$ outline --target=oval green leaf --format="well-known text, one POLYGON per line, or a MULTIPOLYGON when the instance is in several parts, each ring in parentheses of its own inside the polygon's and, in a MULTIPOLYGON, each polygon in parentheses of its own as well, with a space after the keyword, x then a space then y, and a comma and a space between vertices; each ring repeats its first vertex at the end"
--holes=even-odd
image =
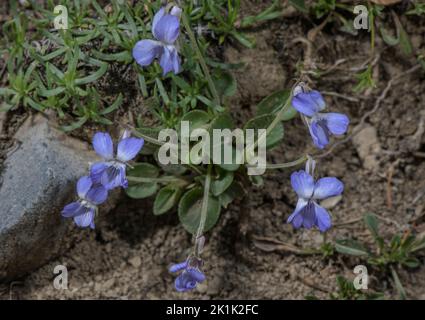
MULTIPOLYGON (((211 119, 211 117, 207 112, 200 110, 194 110, 189 112, 182 117, 181 121, 188 121, 190 126, 190 132, 191 132, 196 129, 206 125, 211 119)), ((178 129, 180 132, 180 125, 178 129)))
POLYGON ((180 188, 177 187, 172 185, 168 185, 160 190, 157 195, 155 199, 154 204, 153 211, 155 215, 160 215, 165 213, 171 209, 177 204, 182 192, 180 188))
MULTIPOLYGON (((266 129, 271 124, 275 117, 274 115, 266 114, 265 115, 259 116, 248 121, 244 126, 244 130, 249 129, 256 129, 254 130, 262 129, 266 129)), ((270 149, 274 147, 280 143, 284 135, 284 130, 283 125, 280 121, 266 137, 267 141, 266 142, 266 149, 270 149)), ((256 137, 258 140, 258 132, 256 132, 256 137)))
POLYGON ((218 196, 224 192, 229 188, 233 181, 234 176, 233 172, 229 171, 224 171, 219 175, 218 179, 212 181, 211 184, 211 191, 214 196, 218 196))
MULTIPOLYGON (((287 100, 290 96, 290 90, 280 90, 273 93, 262 100, 257 106, 257 116, 268 114, 275 114, 283 107, 287 100)), ((288 121, 294 118, 297 114, 296 110, 291 104, 283 113, 281 117, 281 121, 288 121)))
MULTIPOLYGON (((185 229, 190 233, 195 234, 199 226, 200 221, 202 204, 203 194, 203 189, 198 187, 190 190, 184 194, 179 203, 178 209, 178 213, 180 221, 185 229)), ((209 195, 208 200, 208 206, 207 215, 203 232, 210 230, 216 223, 219 217, 221 208, 220 207, 220 202, 218 198, 209 195)))
MULTIPOLYGON (((130 197, 136 199, 141 199, 149 197, 156 193, 158 189, 158 183, 148 183, 144 182, 142 183, 129 181, 129 186, 126 190, 126 194, 130 197)), ((127 177, 135 177, 154 178, 158 177, 159 173, 158 168, 153 165, 149 163, 138 163, 132 168, 127 171, 127 177)))

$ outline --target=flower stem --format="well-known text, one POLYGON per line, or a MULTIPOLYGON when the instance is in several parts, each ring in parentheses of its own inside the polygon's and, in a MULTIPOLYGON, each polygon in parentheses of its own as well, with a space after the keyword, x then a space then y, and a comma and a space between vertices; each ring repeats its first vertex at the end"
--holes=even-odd
POLYGON ((290 162, 278 164, 266 164, 266 169, 284 169, 292 167, 297 166, 303 163, 308 160, 308 155, 304 155, 298 159, 295 160, 290 162))
POLYGON ((161 146, 165 143, 163 142, 162 142, 157 139, 147 135, 140 132, 135 128, 129 125, 126 125, 126 127, 128 127, 134 135, 140 138, 142 138, 146 141, 153 144, 160 146, 161 146))
POLYGON ((292 99, 292 89, 288 98, 283 106, 280 110, 276 115, 274 119, 270 125, 266 128, 266 133, 259 137, 255 146, 256 147, 257 146, 259 141, 269 134, 281 120, 282 116, 284 113, 289 107, 291 103, 292 99))
POLYGON ((368 1, 368 9, 370 13, 371 11, 370 20, 369 22, 370 24, 371 39, 370 37, 371 44, 371 50, 370 54, 372 59, 374 57, 375 45, 375 14, 373 10, 373 7, 370 1, 368 1))
POLYGON ((139 177, 127 176, 128 181, 135 182, 144 183, 148 183, 152 182, 161 183, 161 182, 165 183, 174 182, 178 182, 186 184, 189 182, 183 179, 172 176, 167 176, 155 178, 139 177))
MULTIPOLYGON (((126 125, 127 128, 132 131, 133 134, 138 137, 142 138, 146 141, 156 145, 161 146, 165 144, 165 142, 159 141, 159 140, 149 136, 140 132, 135 128, 129 125, 126 125)), ((192 164, 185 164, 185 166, 186 166, 194 171, 200 175, 204 174, 203 173, 201 169, 192 164)))
POLYGON ((198 42, 197 41, 190 27, 189 22, 187 16, 185 12, 183 12, 182 15, 182 19, 183 23, 193 47, 194 47, 200 64, 208 83, 215 105, 220 105, 220 98, 217 91, 213 81, 209 72, 208 66, 207 65, 199 48, 198 42))
MULTIPOLYGON (((207 216, 208 208, 208 202, 210 189, 212 164, 209 164, 205 180, 204 191, 203 195, 201 211, 199 227, 198 227, 195 239, 195 245, 198 241, 197 240, 203 235, 203 231, 204 229, 207 216)), ((197 250, 194 251, 197 252, 197 250)))
MULTIPOLYGON (((275 115, 275 117, 268 127, 266 129, 265 133, 261 134, 252 146, 248 146, 245 150, 251 150, 252 147, 252 153, 261 141, 262 142, 266 137, 276 126, 281 120, 282 116, 287 109, 288 109, 290 105, 292 100, 293 91, 292 88, 289 96, 285 103, 279 111, 275 115)), ((248 162, 252 155, 248 153, 246 156, 248 161, 248 162)))

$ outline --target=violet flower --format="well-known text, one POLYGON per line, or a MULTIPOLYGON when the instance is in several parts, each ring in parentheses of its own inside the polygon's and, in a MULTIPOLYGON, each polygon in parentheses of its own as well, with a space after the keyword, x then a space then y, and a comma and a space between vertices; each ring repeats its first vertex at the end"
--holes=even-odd
POLYGON ((137 42, 133 50, 133 57, 139 65, 143 67, 151 65, 154 59, 158 59, 164 75, 171 71, 175 74, 179 73, 181 68, 181 64, 175 44, 180 32, 180 23, 179 19, 181 14, 181 9, 174 5, 170 13, 166 13, 165 7, 162 7, 155 15, 152 24, 152 34, 156 40, 145 39, 137 42))
POLYGON ((181 263, 172 265, 168 270, 173 273, 183 270, 183 272, 179 274, 175 281, 175 287, 177 291, 181 292, 185 292, 194 289, 197 285, 199 283, 203 282, 206 278, 204 274, 200 271, 198 267, 190 265, 189 260, 181 263))
POLYGON ((292 101, 292 106, 299 112, 304 115, 314 144, 320 149, 323 149, 329 142, 330 134, 339 135, 344 134, 347 130, 350 121, 346 115, 339 113, 321 113, 325 107, 325 102, 319 91, 306 89, 303 85, 299 85, 294 90, 292 101))
POLYGON ((129 133, 125 132, 118 144, 116 156, 114 156, 114 148, 111 136, 107 133, 97 132, 93 138, 93 146, 97 154, 101 156, 104 160, 104 161, 93 164, 90 169, 90 175, 94 183, 100 183, 108 190, 118 187, 128 188, 128 182, 126 178, 126 172, 127 162, 133 159, 140 151, 144 144, 144 140, 139 138, 129 137, 129 133))
POLYGON ((307 229, 311 229, 313 226, 317 226, 323 233, 331 227, 331 218, 327 210, 317 204, 316 200, 322 200, 330 197, 339 195, 343 192, 344 186, 342 182, 336 178, 332 177, 326 177, 319 179, 315 184, 313 177, 308 173, 301 169, 300 171, 292 173, 291 178, 291 183, 294 190, 298 196, 298 202, 294 211, 288 218, 287 222, 292 224, 297 230, 302 226, 307 229))
POLYGON ((62 212, 62 216, 66 218, 73 218, 75 223, 79 226, 84 228, 90 226, 93 230, 95 226, 94 219, 97 210, 97 206, 106 201, 108 193, 106 189, 101 185, 94 185, 90 177, 84 176, 79 179, 77 183, 77 193, 80 199, 65 206, 62 212))

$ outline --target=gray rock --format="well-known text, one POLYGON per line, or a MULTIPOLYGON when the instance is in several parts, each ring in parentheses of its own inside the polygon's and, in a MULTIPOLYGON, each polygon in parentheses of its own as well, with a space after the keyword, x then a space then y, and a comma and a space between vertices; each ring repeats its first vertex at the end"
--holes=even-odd
POLYGON ((89 162, 99 161, 96 156, 85 143, 67 136, 50 125, 46 119, 39 115, 34 118, 28 119, 18 131, 15 137, 20 143, 19 147, 7 157, 3 172, 0 173, 0 281, 7 281, 15 279, 40 266, 62 251, 63 238, 71 223, 62 218, 60 213, 64 205, 75 198, 75 190, 76 180, 88 172, 89 162))

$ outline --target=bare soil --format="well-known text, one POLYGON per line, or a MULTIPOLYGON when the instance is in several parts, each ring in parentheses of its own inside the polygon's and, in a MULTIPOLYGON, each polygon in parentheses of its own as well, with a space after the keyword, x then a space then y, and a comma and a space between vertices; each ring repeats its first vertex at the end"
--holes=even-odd
MULTIPOLYGON (((343 275, 350 279, 354 278, 353 269, 361 260, 335 255, 325 258, 315 255, 299 255, 269 244, 280 242, 303 248, 321 246, 324 237, 317 231, 295 230, 284 222, 295 207, 296 197, 290 186, 290 171, 277 171, 266 174, 264 187, 251 189, 247 198, 234 204, 222 214, 216 227, 208 234, 204 256, 207 281, 192 292, 181 294, 173 289, 174 277, 166 271, 170 263, 184 260, 191 245, 191 236, 179 225, 176 213, 158 217, 152 215, 152 201, 134 201, 125 197, 115 210, 107 214, 99 214, 96 231, 74 229, 78 240, 67 253, 3 290, 2 298, 33 299, 96 299, 101 298, 126 299, 302 299, 311 293, 324 300, 336 289, 336 275, 343 275), (60 291, 53 288, 53 267, 59 264, 67 265, 69 272, 69 290, 60 291), (269 246, 260 241, 259 237, 267 238, 269 246)), ((350 237, 372 244, 372 237, 359 219, 366 213, 376 213, 381 219, 381 231, 388 239, 394 232, 410 229, 417 233, 425 232, 425 137, 423 133, 425 122, 425 70, 418 69, 394 82, 378 109, 365 120, 367 126, 375 129, 362 134, 336 147, 331 154, 319 160, 317 169, 320 176, 336 176, 345 183, 345 191, 342 199, 331 209, 334 226, 327 236, 328 241, 350 237), (375 140, 373 147, 360 150, 363 144, 375 140)), ((375 50, 374 77, 377 87, 364 93, 353 93, 356 69, 370 59, 370 43, 367 31, 354 36, 340 32, 332 21, 317 36, 313 45, 313 60, 325 72, 318 78, 313 77, 314 87, 324 92, 330 110, 349 114, 351 121, 351 133, 364 115, 373 109, 377 100, 391 79, 397 77, 417 63, 413 57, 404 55, 398 47, 388 47, 378 38, 375 50), (334 65, 340 59, 345 59, 342 63, 334 65)), ((235 72, 238 82, 238 94, 231 102, 232 113, 242 124, 255 113, 255 104, 274 90, 292 86, 297 64, 304 56, 304 44, 292 42, 298 37, 305 37, 308 31, 316 27, 313 21, 292 10, 286 10, 283 18, 247 31, 257 39, 257 48, 250 50, 231 43, 217 50, 230 62, 245 61, 247 66, 235 72)), ((309 135, 299 117, 285 124, 285 143, 269 154, 269 161, 277 163, 294 160, 304 153, 317 154, 310 141, 309 135)), ((421 268, 410 270, 399 270, 400 277, 410 299, 425 299, 425 271, 423 255, 421 268)), ((419 18, 402 16, 401 20, 411 38, 415 50, 424 50, 425 20, 419 18)), ((396 298, 397 294, 389 277, 369 267, 371 290, 384 291, 386 298, 396 298)), ((267 1, 249 1, 253 5, 248 11, 254 12, 268 5, 267 1)), ((2 147, 6 140, 0 140, 2 147)))

